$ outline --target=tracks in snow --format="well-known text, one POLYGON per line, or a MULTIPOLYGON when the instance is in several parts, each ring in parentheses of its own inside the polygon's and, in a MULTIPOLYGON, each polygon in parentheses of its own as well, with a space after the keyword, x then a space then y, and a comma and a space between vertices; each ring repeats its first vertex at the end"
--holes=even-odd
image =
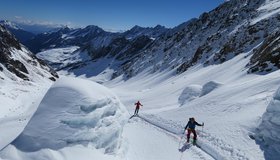
MULTIPOLYGON (((141 119, 143 121, 163 131, 170 136, 177 140, 181 140, 182 137, 176 132, 171 130, 171 129, 166 128, 159 125, 142 116, 135 116, 141 119)), ((211 157, 216 160, 224 159, 226 158, 221 157, 219 154, 214 151, 209 149, 209 147, 205 147, 205 146, 206 145, 198 143, 202 147, 200 148, 197 147, 197 149, 199 149, 211 157)))
MULTIPOLYGON (((249 160, 245 153, 238 149, 236 149, 232 146, 228 144, 221 139, 218 139, 209 134, 205 132, 201 133, 201 137, 198 142, 198 144, 201 148, 199 149, 201 150, 205 153, 213 158, 213 159, 220 160, 234 159, 239 160, 249 160)), ((182 126, 180 126, 175 122, 174 126, 170 126, 171 121, 166 122, 170 125, 165 125, 164 123, 158 123, 152 120, 157 117, 150 115, 152 117, 148 118, 147 119, 146 115, 144 116, 138 116, 140 119, 152 125, 157 128, 162 130, 166 133, 177 139, 180 138, 182 130, 181 131, 182 126)), ((159 119, 158 118, 159 122, 163 120, 159 119)), ((173 120, 172 123, 173 125, 173 120)))

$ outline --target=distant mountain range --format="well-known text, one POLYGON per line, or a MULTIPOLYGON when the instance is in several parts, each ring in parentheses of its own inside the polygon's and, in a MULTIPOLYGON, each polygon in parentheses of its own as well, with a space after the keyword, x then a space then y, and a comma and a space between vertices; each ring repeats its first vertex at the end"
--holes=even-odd
MULTIPOLYGON (((177 74, 184 72, 193 66, 198 65, 206 66, 223 63, 242 53, 250 52, 252 56, 250 63, 246 67, 249 73, 267 74, 280 68, 280 59, 278 42, 279 36, 280 18, 278 12, 280 6, 277 5, 271 6, 271 1, 267 2, 263 0, 232 0, 224 3, 208 13, 203 13, 199 18, 195 18, 183 23, 172 29, 168 29, 159 25, 153 28, 147 28, 136 26, 126 32, 120 33, 114 33, 105 31, 97 26, 91 25, 84 28, 73 29, 66 27, 32 36, 28 34, 25 38, 21 38, 14 30, 10 29, 29 49, 35 53, 45 50, 64 47, 78 46, 81 53, 85 52, 91 57, 93 62, 105 57, 110 58, 114 71, 112 78, 122 75, 127 79, 145 70, 149 70, 151 73, 166 70, 175 70, 177 74)), ((81 65, 82 62, 70 64, 68 70, 72 71, 78 68, 87 66, 88 61, 81 65)), ((274 0, 274 4, 278 4, 278 0, 274 0)))

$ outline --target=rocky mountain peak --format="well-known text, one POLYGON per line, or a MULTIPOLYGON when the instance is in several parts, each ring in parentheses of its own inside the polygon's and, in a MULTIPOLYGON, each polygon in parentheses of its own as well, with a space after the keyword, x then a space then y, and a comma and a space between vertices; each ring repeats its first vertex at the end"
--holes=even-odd
POLYGON ((10 28, 18 30, 19 29, 20 29, 17 25, 10 21, 6 20, 0 20, 0 23, 1 25, 7 27, 5 28, 10 28))
POLYGON ((7 50, 12 47, 17 49, 20 50, 21 48, 19 41, 17 40, 16 39, 4 26, 0 25, 0 39, 1 37, 0 45, 1 51, 7 50))
MULTIPOLYGON (((25 49, 25 47, 20 44, 18 40, 16 40, 14 36, 4 27, 0 25, 0 71, 7 77, 14 80, 18 78, 22 79, 23 80, 28 80, 32 81, 39 77, 42 79, 44 78, 48 78, 52 80, 56 80, 54 79, 59 77, 58 76, 55 71, 54 71, 46 65, 43 61, 36 58, 32 53, 25 49)), ((2 76, 1 79, 5 79, 2 76)))
POLYGON ((87 26, 83 29, 81 30, 84 30, 90 33, 98 33, 105 32, 103 29, 97 26, 93 25, 89 25, 87 26))

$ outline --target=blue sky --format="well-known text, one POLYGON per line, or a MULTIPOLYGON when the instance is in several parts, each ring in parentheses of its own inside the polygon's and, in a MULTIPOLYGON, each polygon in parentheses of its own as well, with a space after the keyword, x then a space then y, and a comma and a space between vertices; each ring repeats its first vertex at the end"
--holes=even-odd
POLYGON ((85 26, 90 24, 99 26, 105 29, 121 30, 125 30, 137 25, 146 27, 149 26, 153 26, 160 24, 169 27, 173 27, 190 19, 198 16, 202 13, 213 9, 226 0, 2 0, 0 8, 0 18, 10 20, 23 21, 27 23, 60 24, 67 24, 73 27, 85 26))

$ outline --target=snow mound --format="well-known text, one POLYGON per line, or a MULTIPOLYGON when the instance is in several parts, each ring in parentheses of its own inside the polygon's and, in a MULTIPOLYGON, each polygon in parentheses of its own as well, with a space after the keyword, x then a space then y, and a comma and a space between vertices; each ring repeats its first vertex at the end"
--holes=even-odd
POLYGON ((201 95, 202 87, 198 85, 189 85, 191 86, 187 86, 182 92, 178 99, 178 102, 182 105, 195 99, 201 95))
POLYGON ((211 82, 207 82, 207 83, 203 85, 201 93, 200 97, 201 96, 203 96, 210 93, 211 92, 221 86, 221 84, 217 82, 213 81, 209 81, 211 82))
POLYGON ((22 152, 35 152, 44 149, 60 150, 66 147, 81 145, 86 146, 90 145, 97 149, 102 149, 106 153, 116 153, 120 146, 122 130, 123 126, 127 120, 128 115, 124 107, 116 97, 116 96, 104 87, 91 81, 73 78, 61 78, 48 91, 35 114, 32 118, 23 132, 12 144, 22 152))
POLYGON ((262 121, 258 128, 257 137, 257 142, 259 142, 263 148, 265 152, 265 157, 267 157, 267 159, 279 159, 280 155, 280 87, 276 92, 274 96, 272 101, 271 101, 262 117, 262 121))

